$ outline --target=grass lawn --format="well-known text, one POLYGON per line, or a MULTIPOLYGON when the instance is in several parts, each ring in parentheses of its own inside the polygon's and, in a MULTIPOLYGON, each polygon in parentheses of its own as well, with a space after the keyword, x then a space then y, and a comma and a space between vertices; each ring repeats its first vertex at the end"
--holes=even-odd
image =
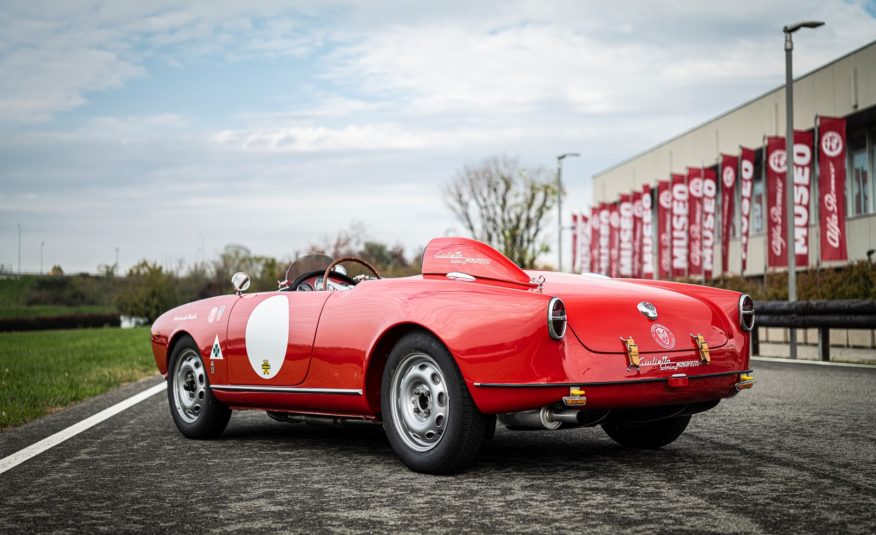
POLYGON ((111 328, 21 332, 0 332, 0 429, 18 425, 37 418, 53 410, 99 394, 124 383, 140 379, 157 372, 151 351, 149 327, 131 329, 111 328))

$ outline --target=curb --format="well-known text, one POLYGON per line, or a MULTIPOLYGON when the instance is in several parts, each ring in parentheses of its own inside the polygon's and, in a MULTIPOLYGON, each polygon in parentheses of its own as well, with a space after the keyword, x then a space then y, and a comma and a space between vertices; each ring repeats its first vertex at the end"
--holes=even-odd
POLYGON ((756 356, 752 356, 750 360, 762 362, 770 362, 792 364, 804 364, 826 366, 843 367, 864 368, 876 370, 876 363, 872 364, 844 363, 846 362, 829 362, 813 360, 800 360, 802 359, 793 360, 786 358, 762 357, 756 356))

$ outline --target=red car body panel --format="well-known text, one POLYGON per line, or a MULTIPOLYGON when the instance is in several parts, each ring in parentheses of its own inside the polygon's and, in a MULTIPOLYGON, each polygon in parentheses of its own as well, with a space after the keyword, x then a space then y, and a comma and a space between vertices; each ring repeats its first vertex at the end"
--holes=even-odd
POLYGON ((443 343, 452 355, 480 412, 491 414, 534 409, 562 401, 572 387, 587 390, 587 409, 651 407, 715 400, 735 395, 737 380, 749 367, 749 334, 740 328, 738 292, 668 282, 609 279, 597 276, 523 271, 486 244, 462 238, 434 239, 425 250, 422 276, 364 281, 348 291, 274 292, 217 297, 185 305, 163 314, 152 327, 153 350, 159 370, 166 375, 171 345, 182 336, 192 336, 201 351, 216 398, 232 407, 379 419, 382 366, 395 340, 413 328, 428 331, 443 343), (288 303, 287 345, 281 366, 270 379, 258 371, 259 356, 247 355, 247 327, 256 306, 278 295, 288 303), (561 340, 552 339, 548 327, 548 308, 551 297, 560 297, 566 304, 569 328, 561 340), (633 337, 641 352, 641 366, 631 368, 622 338, 633 337), (640 301, 652 302, 659 312, 656 322, 646 318, 635 309, 640 301), (693 336, 702 335, 709 345, 711 362, 703 363, 693 336), (474 276, 474 281, 447 278, 452 271, 474 276), (211 358, 216 340, 221 350, 222 359, 211 358), (655 323, 666 329, 654 335, 655 323))

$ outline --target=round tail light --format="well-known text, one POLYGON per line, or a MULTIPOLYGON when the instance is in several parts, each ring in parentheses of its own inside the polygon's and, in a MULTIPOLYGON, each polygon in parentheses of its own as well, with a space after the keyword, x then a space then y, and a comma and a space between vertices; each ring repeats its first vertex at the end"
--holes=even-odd
POLYGON ((750 296, 744 294, 740 297, 739 304, 739 315, 740 327, 745 331, 751 332, 755 325, 755 317, 754 302, 750 296))
POLYGON ((558 340, 563 338, 566 332, 567 322, 566 309, 564 303, 560 298, 555 297, 550 300, 548 308, 548 325, 550 336, 554 339, 558 340))

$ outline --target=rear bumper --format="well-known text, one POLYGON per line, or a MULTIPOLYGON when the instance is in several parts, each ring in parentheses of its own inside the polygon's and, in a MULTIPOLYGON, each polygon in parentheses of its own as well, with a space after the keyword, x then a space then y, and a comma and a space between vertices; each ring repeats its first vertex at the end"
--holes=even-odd
POLYGON ((750 374, 751 370, 746 369, 689 375, 680 373, 661 377, 649 377, 607 381, 504 383, 470 382, 469 386, 475 402, 481 411, 487 413, 503 413, 534 409, 553 404, 562 404, 564 397, 569 396, 572 389, 586 391, 586 409, 615 409, 663 406, 696 403, 730 397, 736 394, 741 375, 750 374))

